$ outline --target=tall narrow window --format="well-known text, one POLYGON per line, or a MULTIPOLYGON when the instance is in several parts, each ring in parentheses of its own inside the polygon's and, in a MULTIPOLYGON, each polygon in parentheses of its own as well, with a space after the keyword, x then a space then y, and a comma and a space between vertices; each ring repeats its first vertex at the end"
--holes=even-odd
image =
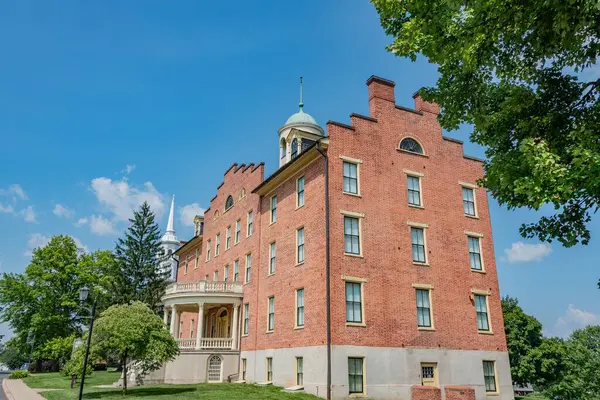
POLYGON ((226 250, 230 249, 231 245, 231 226, 228 226, 226 229, 226 250))
POLYGON ((474 193, 474 189, 470 188, 463 187, 462 189, 463 197, 463 201, 464 213, 467 215, 472 216, 476 216, 475 206, 474 193))
POLYGON ((190 324, 190 338, 195 338, 194 334, 195 320, 193 319, 191 319, 190 324))
POLYGON ((244 312, 243 329, 243 333, 244 335, 248 335, 249 329, 249 304, 247 303, 245 304, 244 305, 244 312))
POLYGON ((485 386, 486 392, 490 393, 494 393, 498 391, 497 388, 496 382, 495 365, 495 361, 483 361, 483 367, 485 386))
POLYGON ((240 242, 241 234, 241 220, 237 220, 236 222, 235 229, 236 229, 235 234, 235 242, 236 244, 240 242))
POLYGON ((233 207, 234 203, 233 197, 230 195, 229 195, 226 200, 225 209, 226 210, 231 209, 229 208, 233 207))
POLYGON ((303 386, 303 357, 297 357, 296 360, 296 385, 299 386, 303 386))
POLYGON ((276 222, 277 216, 277 197, 275 194, 270 200, 270 222, 272 223, 276 222))
POLYGON ((304 235, 304 228, 302 227, 297 230, 297 264, 300 264, 304 262, 304 244, 305 240, 304 235))
POLYGON ((189 256, 190 255, 186 255, 186 257, 184 263, 184 274, 187 274, 188 272, 189 256))
POLYGON ((241 361, 241 376, 243 381, 247 380, 246 379, 246 358, 242 358, 241 361))
POLYGON ((195 253, 195 258, 194 269, 197 269, 198 267, 199 260, 200 254, 200 248, 196 248, 195 253))
POLYGON ((296 292, 296 327, 300 327, 304 326, 304 289, 297 289, 296 292))
POLYGON ((228 281, 229 270, 229 266, 225 266, 224 269, 223 275, 223 279, 224 281, 228 281))
POLYGON ((352 358, 352 357, 348 359, 349 388, 349 393, 364 394, 364 379, 363 366, 364 358, 352 358))
POLYGON ((294 138, 291 143, 291 159, 295 159, 297 157, 298 153, 298 139, 296 138, 294 138))
POLYGON ((269 358, 266 358, 266 381, 268 382, 272 382, 273 378, 273 361, 271 357, 267 357, 269 358))
POLYGON ((280 144, 280 157, 281 159, 285 158, 286 154, 286 143, 285 139, 282 138, 280 144))
POLYGON ((210 238, 207 242, 207 252, 206 261, 209 261, 211 257, 211 241, 210 238))
POLYGON ((269 274, 273 274, 275 273, 276 261, 276 243, 274 242, 270 244, 269 257, 269 274))
POLYGON ((346 322, 357 323, 362 323, 362 304, 361 283, 357 282, 345 282, 346 302, 346 322))
POLYGON ((413 257, 413 261, 415 262, 426 263, 425 243, 424 234, 424 229, 422 228, 411 227, 412 252, 413 257))
POLYGON ((303 175, 302 177, 298 178, 296 188, 297 186, 297 207, 302 207, 304 204, 304 187, 305 179, 303 175))
POLYGON ((345 253, 349 254, 360 255, 360 239, 359 218, 344 216, 344 233, 345 253))
POLYGON ((354 194, 358 194, 358 165, 354 163, 343 161, 343 192, 348 193, 354 194))
POLYGON ((477 327, 479 331, 489 331, 490 329, 489 324, 487 304, 487 296, 483 295, 474 295, 475 302, 477 319, 477 327))
POLYGON ((216 236, 215 249, 215 257, 219 255, 220 253, 220 241, 221 237, 219 232, 216 236))
POLYGON ((482 271, 482 266, 480 250, 480 242, 479 238, 475 237, 468 236, 468 245, 470 260, 470 265, 472 270, 482 271))
POLYGON ((417 314, 418 322, 418 327, 431 328, 432 326, 431 320, 430 297, 430 291, 426 289, 417 289, 416 292, 417 314))
POLYGON ((246 283, 250 282, 251 276, 251 270, 252 258, 251 254, 247 254, 246 256, 246 260, 245 279, 245 283, 246 283))
POLYGON ((234 261, 234 273, 233 280, 236 282, 240 281, 239 280, 239 260, 237 259, 235 260, 234 261))
POLYGON ((267 330, 269 331, 273 331, 274 329, 274 317, 275 319, 274 312, 275 312, 274 307, 274 296, 272 296, 268 298, 268 323, 267 330))
POLYGON ((218 271, 214 271, 213 276, 213 281, 217 281, 219 280, 219 276, 218 271))
POLYGON ((252 235, 253 231, 253 211, 249 211, 247 215, 247 236, 248 236, 252 235))
POLYGON ((421 197, 420 178, 418 177, 407 175, 408 195, 408 202, 410 205, 421 206, 421 197))
POLYGON ((179 338, 183 338, 183 337, 184 331, 183 333, 184 327, 184 322, 182 321, 180 321, 179 332, 179 338))
POLYGON ((209 280, 209 276, 207 273, 205 276, 205 281, 208 281, 209 280))

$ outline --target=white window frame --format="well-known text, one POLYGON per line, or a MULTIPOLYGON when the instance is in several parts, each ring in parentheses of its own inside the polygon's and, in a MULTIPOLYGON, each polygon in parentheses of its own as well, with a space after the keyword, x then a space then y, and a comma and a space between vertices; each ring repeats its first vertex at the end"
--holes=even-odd
POLYGON ((239 259, 235 259, 234 262, 234 271, 233 280, 234 282, 238 282, 239 280, 239 259))
POLYGON ((246 379, 247 358, 241 358, 241 374, 242 381, 245 381, 246 379))
POLYGON ((409 235, 411 246, 411 260, 414 265, 429 266, 429 258, 427 240, 427 231, 429 227, 427 224, 409 221, 406 223, 409 227, 409 235), (424 244, 423 242, 424 250, 425 262, 415 261, 413 256, 412 249, 412 228, 422 229, 423 233, 423 238, 424 244))
POLYGON ((304 226, 303 226, 296 229, 296 265, 299 265, 304 264, 306 257, 306 232, 304 226), (301 261, 299 255, 300 251, 300 246, 302 246, 302 258, 301 261), (300 232, 302 232, 302 242, 300 245, 299 240, 300 236, 300 232))
POLYGON ((253 233, 253 210, 250 210, 247 214, 247 230, 246 237, 250 237, 253 233))
POLYGON ((296 386, 303 387, 304 387, 304 367, 303 358, 302 356, 299 356, 295 357, 295 370, 296 382, 296 386), (299 368, 300 362, 302 365, 302 372, 299 372, 299 368), (302 374, 302 382, 300 382, 299 378, 299 374, 302 374))
POLYGON ((243 312, 243 319, 242 332, 242 336, 248 336, 249 332, 249 303, 244 303, 243 312))
POLYGON ((366 303, 365 296, 365 284, 369 281, 365 278, 349 276, 342 275, 342 279, 344 282, 344 305, 345 325, 351 327, 351 326, 366 327, 366 312, 365 308, 366 303), (361 314, 361 322, 347 321, 347 312, 346 287, 348 283, 360 285, 360 292, 361 300, 360 298, 361 314))
POLYGON ((207 249, 206 258, 206 262, 210 261, 211 257, 211 241, 209 238, 207 241, 207 249))
POLYGON ((278 199, 276 194, 272 196, 271 197, 269 201, 270 219, 270 224, 274 224, 277 220, 277 203, 278 199))
POLYGON ((305 188, 306 180, 305 182, 305 177, 304 175, 296 179, 296 209, 303 207, 305 202, 305 188), (302 181, 302 190, 299 189, 300 183, 301 179, 302 181), (302 194, 302 197, 300 197, 300 194, 302 194))
POLYGON ((407 203, 409 207, 424 209, 423 194, 423 190, 422 179, 424 174, 419 172, 408 170, 402 170, 406 174, 407 196, 407 203), (410 178, 414 178, 418 180, 419 194, 419 203, 418 205, 410 203, 410 198, 408 195, 410 189, 408 185, 410 178))
POLYGON ((500 393, 500 389, 498 379, 497 362, 494 360, 482 360, 482 370, 484 378, 484 388, 486 395, 497 395, 500 393), (487 389, 485 383, 485 370, 483 366, 485 362, 490 363, 492 363, 494 368, 494 377, 495 391, 487 391, 487 389))
POLYGON ((478 186, 470 183, 459 181, 458 183, 461 188, 460 197, 461 195, 461 205, 463 205, 463 212, 464 216, 470 218, 479 219, 478 208, 477 196, 477 192, 478 186), (472 215, 465 213, 464 208, 463 188, 472 190, 473 195, 473 199, 474 215, 472 215))
POLYGON ((229 269, 229 265, 226 265, 224 268, 223 279, 224 281, 228 281, 229 269))
POLYGON ((348 355, 347 369, 349 364, 349 359, 361 359, 362 369, 362 386, 363 392, 350 392, 350 372, 351 371, 347 370, 348 382, 349 397, 363 397, 367 395, 367 391, 366 384, 367 381, 366 376, 366 358, 363 356, 356 356, 348 355))
POLYGON ((266 357, 265 360, 265 381, 268 383, 272 383, 273 379, 273 357, 266 357), (270 374, 270 378, 269 380, 269 376, 270 374))
POLYGON ((438 364, 435 362, 422 362, 420 363, 421 373, 420 371, 421 378, 421 382, 423 386, 437 387, 439 386, 438 371, 438 364), (429 367, 433 368, 433 378, 427 378, 423 377, 423 368, 425 367, 429 367))
POLYGON ((217 233, 215 239, 215 257, 219 256, 220 252, 220 237, 221 239, 220 233, 217 233))
POLYGON ((252 257, 251 253, 247 253, 249 254, 246 254, 246 260, 244 274, 244 282, 245 284, 250 282, 251 280, 252 257))
POLYGON ((231 226, 228 226, 226 229, 226 250, 229 250, 231 247, 231 226))
POLYGON ((295 310, 294 329, 300 329, 304 328, 305 324, 305 305, 306 301, 305 296, 305 291, 304 287, 300 288, 295 289, 295 310), (301 307, 302 307, 302 324, 300 325, 298 324, 299 314, 299 307, 301 307), (301 290, 303 295, 302 298, 302 305, 300 306, 298 301, 299 299, 299 293, 301 290))
POLYGON ((239 218, 236 222, 236 227, 234 244, 238 244, 240 242, 241 236, 241 221, 239 218))
POLYGON ((365 215, 361 213, 355 212, 350 211, 340 210, 340 212, 343 216, 342 221, 342 229, 344 249, 344 255, 348 256, 355 257, 363 258, 363 242, 364 237, 362 232, 363 230, 363 220, 365 215), (345 217, 358 219, 359 229, 358 242, 359 240, 359 254, 351 253, 347 253, 345 246, 345 217))
POLYGON ((473 232, 465 231, 465 235, 467 236, 467 252, 469 255, 469 264, 471 272, 482 273, 486 273, 483 253, 482 240, 484 235, 479 233, 473 232), (479 248, 479 255, 481 267, 481 270, 473 269, 471 265, 469 245, 469 239, 477 239, 479 248))
POLYGON ((433 298, 432 294, 434 289, 433 285, 427 284, 412 284, 412 286, 415 290, 415 308, 417 316, 417 329, 427 331, 434 331, 435 330, 433 298), (429 313, 430 325, 429 327, 425 326, 418 326, 418 315, 417 294, 417 290, 423 290, 428 291, 429 309, 429 313))
POLYGON ((195 253, 195 258, 194 269, 198 269, 200 253, 200 248, 196 248, 195 253))
POLYGON ((491 294, 488 290, 471 289, 472 295, 473 305, 475 310, 476 324, 477 330, 479 334, 489 335, 493 335, 492 320, 490 310, 490 298, 491 294), (480 330, 478 326, 476 300, 476 296, 480 296, 485 297, 487 318, 488 330, 480 330))
POLYGON ((269 333, 274 332, 275 328, 275 296, 270 296, 268 297, 267 306, 267 328, 266 332, 269 333), (272 316, 272 320, 273 322, 271 327, 271 314, 272 316), (272 305, 273 310, 271 313, 271 306, 272 305))
POLYGON ((274 241, 269 244, 269 258, 268 275, 274 275, 276 271, 276 252, 277 254, 276 246, 276 242, 274 241))
POLYGON ((362 160, 343 155, 339 156, 342 161, 342 193, 353 196, 361 197, 361 167, 363 162, 362 160), (344 190, 344 163, 352 164, 356 165, 357 193, 348 192, 344 190))

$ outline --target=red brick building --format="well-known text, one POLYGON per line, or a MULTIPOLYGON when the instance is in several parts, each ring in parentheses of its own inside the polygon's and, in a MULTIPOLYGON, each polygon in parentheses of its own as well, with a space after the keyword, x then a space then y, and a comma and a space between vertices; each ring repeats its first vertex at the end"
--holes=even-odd
POLYGON ((302 107, 279 130, 280 169, 265 179, 263 164, 231 165, 202 219, 197 217, 197 235, 174 253, 180 257, 176 280, 163 299, 171 321, 171 330, 181 343, 182 355, 163 369, 166 382, 221 381, 229 379, 254 383, 269 383, 332 398, 363 396, 375 398, 513 398, 486 192, 475 183, 483 174, 481 161, 463 154, 462 142, 443 136, 437 118, 440 108, 415 94, 415 110, 395 105, 394 83, 374 76, 368 79, 369 116, 350 114, 350 124, 328 121, 326 133, 302 107))

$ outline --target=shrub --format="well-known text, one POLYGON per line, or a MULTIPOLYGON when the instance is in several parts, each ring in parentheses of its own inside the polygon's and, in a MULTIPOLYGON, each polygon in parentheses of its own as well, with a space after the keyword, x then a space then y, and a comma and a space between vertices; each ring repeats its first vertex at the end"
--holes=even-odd
POLYGON ((18 370, 20 371, 15 371, 10 374, 9 373, 8 379, 21 379, 26 378, 29 374, 27 371, 23 370, 18 370))
MULTIPOLYGON (((83 369, 84 356, 85 351, 84 346, 80 346, 73 352, 72 357, 64 366, 61 372, 66 376, 70 376, 75 375, 78 379, 81 377, 81 373, 83 369)), ((88 364, 86 370, 86 376, 92 374, 93 355, 89 355, 88 364)))

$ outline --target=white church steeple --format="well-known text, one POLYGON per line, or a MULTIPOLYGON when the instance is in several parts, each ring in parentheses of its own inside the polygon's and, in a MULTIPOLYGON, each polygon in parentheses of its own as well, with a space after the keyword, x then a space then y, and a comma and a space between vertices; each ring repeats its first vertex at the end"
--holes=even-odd
POLYGON ((170 270, 171 278, 175 281, 177 270, 177 262, 172 255, 179 247, 180 243, 176 236, 174 228, 175 197, 173 194, 166 230, 161 240, 161 242, 166 258, 162 265, 165 270, 170 270))

